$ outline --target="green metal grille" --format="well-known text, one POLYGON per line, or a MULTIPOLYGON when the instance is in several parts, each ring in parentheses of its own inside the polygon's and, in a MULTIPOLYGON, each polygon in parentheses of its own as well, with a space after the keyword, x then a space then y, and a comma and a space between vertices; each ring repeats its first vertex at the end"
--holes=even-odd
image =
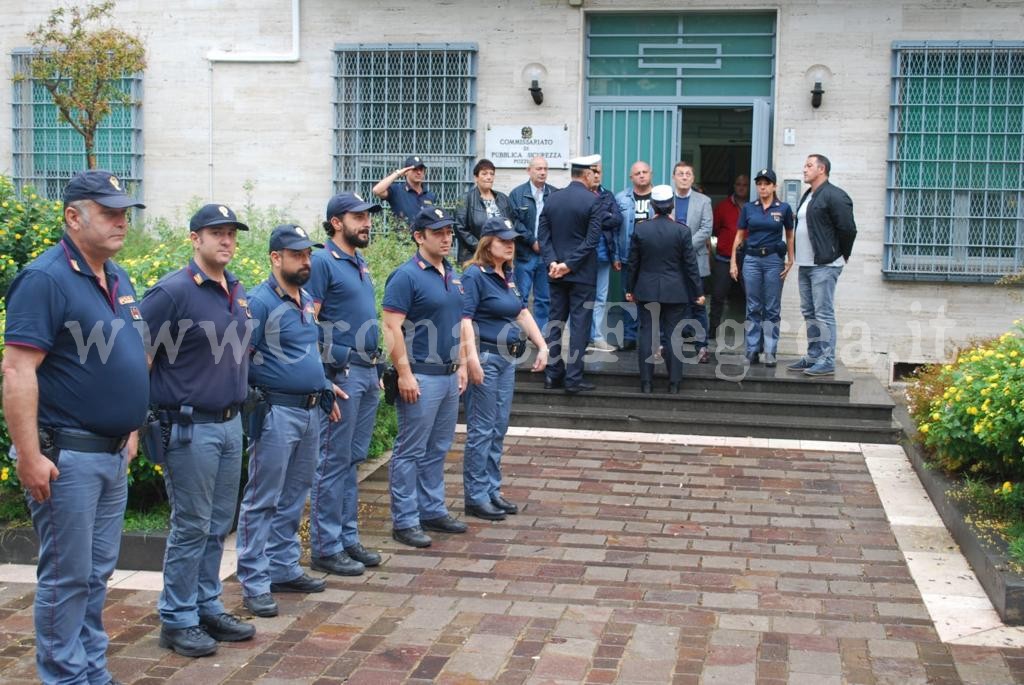
POLYGON ((466 191, 475 157, 477 46, 473 44, 400 44, 372 45, 336 45, 336 72, 334 180, 335 192, 356 190, 368 197, 374 184, 400 166, 406 156, 420 155, 428 166, 426 182, 437 195, 443 206, 451 207, 461 200, 466 191))
MULTIPOLYGON (((58 111, 49 93, 41 83, 31 78, 13 81, 13 178, 17 187, 32 186, 44 197, 59 200, 64 186, 71 176, 87 167, 83 138, 69 124, 59 121, 58 111)), ((124 92, 130 95, 132 104, 114 106, 111 113, 102 121, 96 133, 95 148, 98 166, 116 173, 136 195, 141 196, 142 168, 142 139, 141 116, 142 84, 141 74, 121 79, 120 85, 124 92)), ((13 53, 13 74, 28 75, 31 51, 18 50, 13 53)))
POLYGON ((771 95, 775 52, 775 13, 718 14, 714 13, 649 13, 640 14, 593 14, 588 21, 587 50, 587 96, 592 97, 711 97, 744 96, 766 97, 771 95))
POLYGON ((893 61, 888 170, 888 188, 883 275, 897 279, 991 281, 1024 268, 1024 89, 1024 42, 898 42, 893 44, 893 61))

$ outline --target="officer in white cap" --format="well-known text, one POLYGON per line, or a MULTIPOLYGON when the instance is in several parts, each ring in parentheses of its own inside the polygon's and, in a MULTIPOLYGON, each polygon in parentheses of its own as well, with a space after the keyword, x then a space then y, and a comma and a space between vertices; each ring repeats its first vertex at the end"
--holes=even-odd
POLYGON ((570 159, 572 182, 564 189, 551 194, 543 209, 538 226, 538 236, 544 261, 548 266, 550 289, 550 319, 546 339, 551 354, 545 373, 545 389, 562 388, 570 395, 596 388, 583 378, 583 358, 591 328, 597 276, 597 245, 601 235, 601 214, 597 195, 593 192, 599 181, 596 171, 601 163, 600 154, 570 159), (568 356, 562 354, 562 333, 568 319, 570 328, 568 356))

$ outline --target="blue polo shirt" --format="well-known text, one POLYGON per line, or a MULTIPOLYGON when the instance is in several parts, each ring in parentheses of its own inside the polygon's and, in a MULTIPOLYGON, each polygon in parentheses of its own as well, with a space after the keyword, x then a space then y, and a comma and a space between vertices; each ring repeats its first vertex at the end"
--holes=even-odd
POLYGON ((392 213, 404 221, 409 223, 418 213, 423 206, 438 204, 438 200, 435 194, 426 184, 422 184, 422 192, 418 193, 404 182, 396 182, 389 186, 386 199, 390 206, 392 213))
POLYGON ((522 330, 516 320, 524 308, 521 295, 515 284, 512 270, 501 273, 490 267, 482 267, 474 264, 465 271, 462 278, 464 292, 463 305, 463 319, 470 319, 475 323, 479 340, 504 345, 520 340, 522 336, 522 330))
POLYGON ((187 405, 203 411, 216 412, 241 403, 246 397, 249 360, 249 338, 255 324, 250 315, 245 289, 233 274, 226 272, 227 289, 204 273, 192 259, 188 266, 165 276, 145 293, 139 307, 149 330, 150 355, 152 359, 150 401, 153 406, 172 408, 187 405))
POLYGON ((38 406, 38 425, 51 428, 76 428, 111 437, 124 435, 140 427, 145 421, 149 396, 149 376, 143 340, 136 325, 142 318, 131 282, 126 272, 110 259, 104 263, 106 292, 73 242, 66 234, 61 240, 28 265, 14 280, 7 293, 6 345, 32 348, 45 352, 46 356, 37 371, 39 393, 38 406))
POLYGON ((379 347, 379 330, 374 287, 367 264, 358 252, 352 257, 332 242, 328 242, 325 248, 313 252, 311 277, 306 286, 315 303, 320 305, 318 317, 321 322, 321 338, 329 329, 331 340, 321 340, 325 347, 325 358, 338 365, 346 366, 350 353, 368 362, 371 356, 379 347))
POLYGON ((293 300, 272 275, 249 294, 249 306, 253 319, 259 324, 253 333, 250 344, 253 351, 253 358, 249 371, 249 384, 277 392, 297 394, 311 393, 332 387, 325 375, 319 349, 319 328, 314 313, 313 298, 304 290, 300 290, 300 301, 293 300))
POLYGON ((737 225, 739 229, 748 231, 747 242, 748 247, 755 248, 775 248, 783 250, 785 241, 784 230, 792 230, 795 222, 792 210, 789 204, 775 199, 766 210, 759 199, 747 203, 742 207, 737 225))
POLYGON ((387 279, 383 301, 383 310, 405 315, 406 319, 404 323, 406 348, 411 360, 416 362, 451 363, 458 360, 461 335, 460 328, 463 309, 463 285, 447 259, 443 263, 442 273, 417 253, 411 259, 397 268, 387 279))

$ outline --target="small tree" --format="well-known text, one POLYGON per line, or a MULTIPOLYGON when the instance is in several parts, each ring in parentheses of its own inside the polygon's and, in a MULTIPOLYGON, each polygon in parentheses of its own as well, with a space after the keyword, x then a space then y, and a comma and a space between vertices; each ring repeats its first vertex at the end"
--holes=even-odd
POLYGON ((112 15, 115 0, 103 0, 83 7, 58 8, 53 10, 46 21, 27 35, 33 47, 30 71, 32 76, 48 90, 59 112, 60 120, 68 124, 83 137, 88 168, 96 168, 95 135, 101 121, 111 112, 113 104, 131 104, 131 96, 122 90, 118 81, 128 75, 143 71, 146 66, 145 48, 140 38, 116 28, 103 25, 103 21, 112 15))

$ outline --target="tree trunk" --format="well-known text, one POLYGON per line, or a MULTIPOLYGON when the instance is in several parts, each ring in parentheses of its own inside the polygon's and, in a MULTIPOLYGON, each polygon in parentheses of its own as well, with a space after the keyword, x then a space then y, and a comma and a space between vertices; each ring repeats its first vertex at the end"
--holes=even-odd
POLYGON ((97 166, 96 156, 94 150, 94 131, 86 131, 83 135, 84 141, 87 169, 95 169, 97 166))

